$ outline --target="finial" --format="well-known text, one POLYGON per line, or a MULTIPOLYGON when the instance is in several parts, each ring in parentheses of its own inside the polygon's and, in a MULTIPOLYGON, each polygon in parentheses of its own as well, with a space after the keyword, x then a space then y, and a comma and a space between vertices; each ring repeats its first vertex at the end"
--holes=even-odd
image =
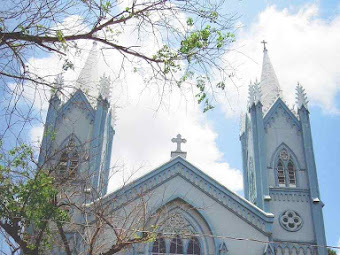
POLYGON ((303 105, 307 110, 308 108, 308 102, 306 94, 304 88, 300 84, 298 81, 296 88, 296 100, 298 110, 302 108, 303 105))
POLYGON ((260 102, 261 100, 261 89, 260 84, 257 79, 256 80, 253 87, 254 93, 254 103, 256 104, 260 102))
POLYGON ((176 151, 172 151, 171 154, 171 158, 173 158, 177 156, 182 156, 180 157, 186 158, 187 152, 183 152, 181 149, 181 145, 182 143, 186 143, 186 139, 182 139, 182 137, 179 133, 176 137, 177 138, 172 138, 172 142, 177 144, 177 146, 176 151))
POLYGON ((100 78, 99 85, 99 92, 101 96, 105 99, 109 101, 111 94, 111 83, 110 76, 105 76, 105 72, 100 78))
POLYGON ((268 50, 267 49, 266 46, 267 42, 264 40, 260 42, 263 43, 264 47, 264 51, 268 50))

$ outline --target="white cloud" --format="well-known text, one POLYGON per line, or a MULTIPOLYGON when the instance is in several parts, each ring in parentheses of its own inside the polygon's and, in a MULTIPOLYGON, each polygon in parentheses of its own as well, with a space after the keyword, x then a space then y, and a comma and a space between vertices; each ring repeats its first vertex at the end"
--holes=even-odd
POLYGON ((267 46, 271 60, 279 80, 285 99, 291 106, 295 101, 295 87, 298 81, 305 87, 310 103, 319 106, 327 113, 339 113, 335 102, 335 98, 340 89, 340 52, 337 47, 340 43, 340 14, 330 21, 326 21, 319 17, 318 5, 306 5, 298 11, 285 9, 279 10, 274 6, 268 7, 258 15, 258 19, 251 25, 240 30, 234 50, 225 56, 236 68, 234 81, 236 85, 230 85, 227 94, 227 98, 220 99, 228 116, 237 114, 245 109, 249 80, 259 79, 261 74, 262 52, 263 46, 259 43, 264 39, 268 42, 267 46), (232 107, 227 104, 226 100, 230 103, 232 107))
MULTIPOLYGON (((337 247, 340 247, 340 237, 337 244, 337 247)), ((337 255, 340 255, 340 249, 337 249, 337 255)))
POLYGON ((34 146, 40 146, 43 138, 43 133, 44 129, 43 125, 36 125, 31 128, 29 133, 31 142, 32 142, 34 146))
MULTIPOLYGON (((114 139, 112 161, 113 165, 123 166, 124 173, 114 174, 109 190, 114 190, 123 183, 123 178, 130 176, 130 172, 138 171, 132 178, 138 177, 170 159, 170 152, 175 149, 175 144, 171 144, 171 138, 180 133, 189 141, 183 146, 183 150, 188 152, 188 160, 218 181, 234 191, 240 191, 242 187, 242 176, 240 170, 230 167, 228 163, 222 161, 223 153, 218 149, 216 144, 217 134, 191 94, 176 88, 163 88, 162 84, 145 84, 145 78, 148 74, 147 70, 143 73, 133 73, 133 66, 126 67, 124 76, 118 76, 121 65, 122 57, 119 53, 112 51, 104 51, 106 58, 98 64, 100 72, 110 76, 113 81, 113 95, 112 102, 119 106, 117 111, 116 133, 114 139)), ((53 55, 45 58, 31 58, 30 63, 40 75, 45 76, 59 74, 63 62, 53 55)), ((49 90, 40 92, 45 96, 34 99, 36 90, 28 90, 26 94, 34 103, 35 108, 46 112, 48 104, 49 90)), ((74 60, 76 67, 75 72, 69 71, 65 73, 65 79, 68 84, 74 83, 87 54, 82 54, 74 60)), ((31 141, 41 140, 43 129, 39 126, 35 126, 30 132, 31 141)), ((120 35, 120 41, 128 41, 132 43, 137 40, 142 43, 139 39, 132 36, 128 28, 125 35, 120 35)), ((147 41, 148 49, 157 48, 158 42, 147 41)), ((81 45, 87 49, 91 48, 91 42, 81 45)))
MULTIPOLYGON (((170 159, 170 152, 176 148, 176 145, 171 142, 171 138, 175 137, 179 132, 187 139, 187 143, 183 145, 182 149, 188 152, 187 159, 195 165, 199 167, 206 173, 223 184, 235 191, 242 190, 242 176, 240 170, 231 168, 228 163, 222 161, 223 153, 217 148, 216 141, 218 135, 213 129, 205 115, 191 96, 176 89, 171 92, 167 91, 163 94, 161 105, 159 95, 162 88, 154 85, 145 87, 142 77, 137 74, 132 74, 124 80, 125 87, 118 83, 114 83, 113 94, 113 100, 119 105, 123 105, 123 107, 117 109, 117 117, 116 134, 114 139, 112 165, 123 166, 125 178, 130 177, 132 170, 138 170, 138 172, 133 174, 133 179, 138 177, 170 159)), ((122 184, 122 175, 115 174, 110 185, 111 191, 122 184)))

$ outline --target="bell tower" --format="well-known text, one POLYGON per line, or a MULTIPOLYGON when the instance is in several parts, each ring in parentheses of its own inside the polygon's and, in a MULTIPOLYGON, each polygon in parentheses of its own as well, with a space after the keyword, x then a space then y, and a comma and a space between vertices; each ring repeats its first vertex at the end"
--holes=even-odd
POLYGON ((71 182, 80 188, 81 185, 83 192, 94 194, 97 198, 106 194, 109 179, 111 154, 113 137, 115 132, 113 122, 113 109, 110 104, 110 78, 103 75, 100 79, 94 78, 98 76, 97 64, 98 60, 98 52, 96 44, 94 44, 76 83, 76 89, 66 101, 61 99, 61 90, 64 85, 63 77, 59 75, 56 80, 57 88, 50 99, 41 149, 39 157, 39 162, 42 167, 50 169, 54 175, 62 180, 71 182))
POLYGON ((326 255, 326 242, 322 210, 323 204, 320 197, 312 140, 311 130, 306 95, 302 87, 299 83, 296 90, 297 100, 297 111, 291 110, 283 100, 279 83, 268 55, 268 51, 264 43, 264 50, 261 81, 249 84, 249 96, 247 113, 243 120, 243 126, 240 137, 242 146, 244 191, 246 199, 267 212, 275 215, 272 232, 273 248, 277 254, 284 254, 288 250, 290 254, 313 254, 326 255))

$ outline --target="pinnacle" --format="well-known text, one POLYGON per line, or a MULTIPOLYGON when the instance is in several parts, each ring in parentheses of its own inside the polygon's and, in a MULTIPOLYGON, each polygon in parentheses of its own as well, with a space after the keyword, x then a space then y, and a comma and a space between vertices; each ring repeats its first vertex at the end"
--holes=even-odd
POLYGON ((305 90, 299 82, 296 87, 296 100, 297 108, 300 109, 301 109, 303 105, 306 109, 308 109, 308 103, 307 96, 305 90))

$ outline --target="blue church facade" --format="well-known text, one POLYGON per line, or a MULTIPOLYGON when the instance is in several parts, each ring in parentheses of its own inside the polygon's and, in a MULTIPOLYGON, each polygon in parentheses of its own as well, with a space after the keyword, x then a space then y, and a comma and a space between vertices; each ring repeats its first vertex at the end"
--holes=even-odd
MULTIPOLYGON (((112 193, 107 194, 113 138, 115 133, 112 120, 113 110, 109 102, 110 80, 104 76, 100 79, 98 94, 90 95, 84 92, 91 87, 90 80, 91 70, 82 74, 78 81, 84 82, 67 102, 62 103, 58 91, 51 97, 45 128, 45 133, 39 160, 42 165, 53 154, 51 165, 58 165, 55 173, 83 180, 75 185, 80 192, 75 198, 75 204, 85 203, 89 208, 100 201, 107 209, 107 215, 121 217, 115 223, 120 229, 125 229, 128 223, 130 228, 146 231, 154 231, 157 235, 153 241, 132 244, 121 250, 119 254, 275 254, 310 254, 327 255, 322 209, 323 205, 320 196, 306 96, 302 87, 297 85, 297 111, 290 110, 282 98, 280 87, 265 46, 261 81, 249 85, 249 97, 247 113, 244 117, 240 137, 242 149, 244 189, 245 198, 241 197, 211 178, 185 159, 186 153, 181 151, 179 146, 172 154, 171 160, 140 178, 112 193), (147 200, 143 217, 130 208, 136 208, 147 200), (95 201, 89 201, 86 195, 95 192, 95 201)), ((69 227, 74 254, 86 254, 86 242, 81 239, 89 229, 75 230, 69 227)), ((98 254, 118 241, 112 229, 105 228, 101 233, 97 246, 98 254)), ((92 70, 93 65, 96 61, 96 50, 94 46, 85 65, 92 70)), ((79 223, 84 223, 85 217, 80 213, 73 213, 72 219, 79 223)), ((56 245, 52 253, 64 254, 56 245)), ((58 81, 62 86, 62 78, 58 81)))

